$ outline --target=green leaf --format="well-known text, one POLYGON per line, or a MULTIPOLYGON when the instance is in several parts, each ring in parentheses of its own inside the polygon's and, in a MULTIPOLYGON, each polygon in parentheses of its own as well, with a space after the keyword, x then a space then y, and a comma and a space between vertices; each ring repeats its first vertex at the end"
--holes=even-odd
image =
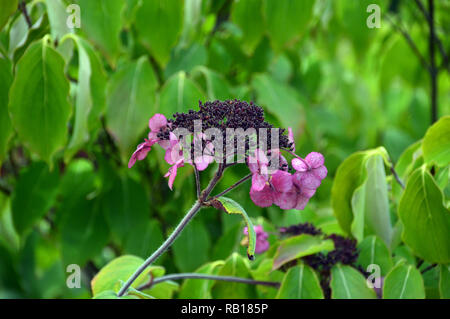
POLYGON ((207 52, 206 47, 200 44, 194 43, 193 45, 187 48, 182 48, 177 50, 173 53, 171 58, 164 71, 165 78, 168 78, 175 73, 181 71, 190 72, 197 66, 201 66, 206 64, 207 60, 207 52))
POLYGON ((440 265, 440 272, 439 287, 440 295, 442 299, 450 299, 450 266, 449 264, 445 265, 444 264, 440 265))
POLYGON ((303 106, 299 98, 297 91, 291 87, 283 83, 279 82, 272 77, 266 74, 256 74, 253 78, 252 83, 251 83, 257 94, 257 102, 275 115, 279 116, 284 127, 292 127, 294 130, 300 126, 303 110, 303 106), (295 112, 295 116, 291 115, 295 112))
POLYGON ((243 34, 242 42, 242 46, 244 50, 248 55, 252 54, 255 48, 262 37, 264 32, 264 19, 262 14, 261 1, 257 0, 238 0, 233 2, 231 13, 231 19, 241 30, 243 34))
POLYGON ((51 29, 51 34, 52 38, 60 40, 66 34, 70 33, 71 31, 67 24, 68 14, 66 11, 67 6, 63 0, 44 0, 45 4, 47 8, 47 12, 51 29))
POLYGON ((7 60, 3 58, 0 58, 0 165, 3 160, 7 150, 7 145, 12 133, 12 127, 10 118, 8 110, 8 92, 13 79, 12 72, 11 63, 7 60))
POLYGON ((186 72, 180 71, 167 80, 161 90, 160 97, 159 108, 160 112, 168 116, 177 112, 184 112, 197 106, 199 101, 200 100, 205 101, 205 94, 200 90, 196 83, 190 79, 186 77, 186 72))
POLYGON ((408 180, 405 190, 400 200, 398 209, 398 213, 403 225, 403 231, 402 238, 407 245, 412 248, 415 253, 423 259, 431 263, 450 263, 450 238, 448 235, 450 232, 450 213, 443 203, 443 196, 441 191, 430 173, 429 173, 423 165, 413 172, 408 180))
POLYGON ((383 299, 425 299, 425 292, 424 283, 421 274, 414 266, 405 264, 406 263, 400 263, 391 270, 384 280, 383 287, 383 299))
MULTIPOLYGON (((91 114, 98 115, 105 105, 105 94, 106 78, 102 67, 94 50, 90 44, 82 38, 75 35, 70 35, 70 37, 76 43, 78 50, 78 82, 76 90, 76 98, 74 126, 72 136, 66 151, 66 159, 70 158, 77 151, 89 140, 89 118, 91 114)), ((98 121, 98 116, 96 116, 96 121, 98 121)))
POLYGON ((362 266, 365 270, 369 265, 374 264, 380 266, 381 270, 381 275, 384 276, 389 272, 393 265, 390 252, 385 243, 376 236, 372 235, 367 237, 361 242, 358 245, 359 254, 358 259, 358 264, 362 266))
POLYGON ((324 298, 322 289, 320 285, 319 279, 313 269, 306 265, 302 264, 296 266, 289 269, 289 270, 285 275, 281 284, 278 294, 276 298, 279 299, 322 299, 324 298))
POLYGON ((320 252, 326 252, 330 251, 334 249, 334 244, 332 240, 325 240, 319 237, 306 234, 302 234, 300 235, 291 237, 281 241, 276 253, 274 257, 273 270, 277 269, 286 263, 293 260, 320 252))
POLYGON ((107 128, 116 142, 120 151, 123 160, 127 161, 136 146, 139 139, 147 127, 149 119, 156 109, 156 89, 158 84, 153 70, 147 58, 143 56, 135 62, 128 63, 120 67, 114 75, 110 78, 107 89, 107 107, 106 114, 107 128))
MULTIPOLYGON (((103 267, 91 281, 91 287, 94 298, 101 293, 107 291, 113 291, 117 293, 120 289, 121 285, 121 281, 124 282, 143 264, 144 260, 138 257, 130 255, 124 255, 113 260, 103 267)), ((141 273, 130 287, 136 288, 150 280, 150 272, 152 276, 155 271, 160 277, 163 272, 163 268, 159 266, 150 266, 141 273)))
POLYGON ((364 183, 359 186, 355 191, 352 198, 352 208, 354 219, 352 226, 352 234, 360 241, 368 234, 375 234, 380 238, 389 246, 391 242, 392 232, 392 226, 390 220, 390 215, 387 188, 388 188, 382 156, 377 154, 366 157, 365 164, 366 177, 364 183))
POLYGON ((0 12, 0 30, 2 30, 4 25, 6 24, 8 20, 10 15, 11 15, 17 10, 18 6, 18 0, 0 0, 0 8, 3 8, 0 12))
POLYGON ((192 271, 208 261, 211 242, 209 234, 206 228, 202 222, 194 220, 184 229, 179 238, 175 241, 173 245, 174 263, 181 272, 188 272, 192 271), (192 258, 192 254, 195 250, 195 258, 192 258))
POLYGON ((334 266, 331 270, 331 280, 330 285, 332 292, 332 299, 376 299, 376 294, 374 290, 368 286, 366 281, 363 275, 357 270, 352 267, 338 264, 334 266))
POLYGON ((151 53, 163 68, 169 59, 171 50, 180 35, 183 24, 183 13, 184 1, 176 1, 154 0, 152 1, 143 1, 136 13, 136 18, 135 25, 142 43, 149 49, 151 53))
POLYGON ((438 166, 447 166, 450 162, 450 116, 445 116, 431 126, 427 131, 423 140, 422 146, 423 150, 423 154, 424 158, 427 163, 435 162, 438 166))
POLYGON ((314 0, 306 0, 302 1, 290 0, 281 1, 277 0, 264 0, 264 14, 267 27, 270 38, 275 49, 280 50, 285 46, 290 44, 302 36, 305 32, 313 13, 314 0))
MULTIPOLYGON (((212 295, 214 299, 231 299, 254 298, 255 294, 255 289, 253 285, 249 285, 240 283, 233 282, 217 281, 214 285, 212 289, 212 295)), ((234 252, 225 262, 225 263, 217 275, 224 276, 231 276, 245 278, 251 278, 249 269, 248 265, 248 261, 238 254, 234 252)))
POLYGON ((199 84, 203 82, 202 86, 205 90, 207 94, 208 100, 212 101, 217 100, 228 100, 233 99, 231 92, 231 88, 229 84, 223 75, 218 73, 203 66, 200 66, 195 68, 192 72, 193 77, 199 84))
POLYGON ((102 200, 105 215, 115 241, 123 245, 127 241, 129 236, 142 224, 146 224, 149 219, 149 211, 150 203, 147 194, 142 186, 130 178, 115 179, 112 187, 104 196, 102 200))
POLYGON ((254 227, 251 221, 246 212, 238 203, 231 199, 226 197, 221 197, 217 199, 223 206, 225 212, 229 214, 237 214, 241 215, 245 222, 247 227, 249 240, 248 241, 247 255, 250 260, 253 260, 254 258, 256 243, 256 234, 254 230, 254 227))
MULTIPOLYGON (((186 279, 182 285, 178 297, 181 299, 212 299, 211 289, 215 282, 213 280, 199 279, 186 279)), ((224 261, 217 261, 209 263, 202 266, 195 271, 195 273, 213 275, 217 275, 221 268, 224 264, 224 261)))
POLYGON ((125 5, 125 1, 119 0, 99 0, 95 1, 87 0, 78 0, 81 10, 81 19, 82 27, 88 38, 101 48, 102 52, 106 55, 110 63, 114 66, 117 56, 121 49, 120 41, 119 37, 122 26, 122 19, 121 14, 125 5))
POLYGON ((13 125, 24 144, 34 152, 38 154, 40 158, 51 164, 54 153, 63 147, 67 139, 67 124, 71 111, 71 107, 68 101, 69 83, 64 74, 64 61, 57 51, 52 48, 45 37, 43 40, 33 43, 26 51, 16 66, 16 75, 10 90, 10 99, 9 108, 13 125))
POLYGON ((153 286, 149 289, 143 290, 146 294, 151 296, 157 299, 171 299, 173 298, 173 294, 179 289, 179 284, 173 281, 164 281, 153 286))
POLYGON ((12 195, 12 204, 13 220, 15 228, 21 236, 37 223, 48 211, 53 204, 57 193, 58 183, 58 171, 54 170, 50 173, 48 166, 42 162, 35 162, 21 172, 19 179, 12 195))

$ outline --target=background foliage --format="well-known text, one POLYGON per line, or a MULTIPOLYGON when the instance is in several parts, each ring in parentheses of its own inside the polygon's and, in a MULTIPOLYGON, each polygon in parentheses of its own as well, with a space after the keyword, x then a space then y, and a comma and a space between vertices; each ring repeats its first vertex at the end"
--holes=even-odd
MULTIPOLYGON (((248 184, 230 195, 270 234, 271 249, 249 263, 242 242, 243 219, 211 209, 203 210, 151 270, 153 276, 179 272, 195 272, 280 281, 281 289, 190 279, 179 284, 168 281, 145 292, 157 298, 181 297, 186 298, 324 298, 317 273, 298 258, 326 250, 329 242, 305 237, 278 241, 277 228, 310 221, 324 233, 348 236, 357 239, 361 268, 375 262, 381 266, 384 281, 383 298, 450 298, 450 187, 450 80, 447 62, 441 52, 449 52, 450 3, 446 0, 435 1, 434 20, 442 51, 436 49, 438 122, 430 128, 430 74, 399 29, 407 32, 429 64, 429 30, 427 21, 414 1, 248 0, 125 0, 36 0, 32 1, 0 0, 0 271, 0 298, 22 297, 45 298, 86 298, 117 289, 117 279, 125 280, 152 251, 157 248, 195 199, 193 169, 183 167, 171 193, 163 176, 167 168, 157 147, 146 160, 130 170, 125 165, 136 145, 146 134, 148 118, 157 111, 167 115, 197 107, 199 101, 240 98, 263 106, 270 121, 282 127, 291 126, 296 134, 297 152, 303 156, 313 150, 324 153, 329 174, 305 211, 282 211, 277 208, 260 209, 248 197, 248 184), (66 288, 66 265, 75 264, 82 266, 82 288, 66 288), (367 5, 378 2, 381 9, 381 29, 367 28, 367 5), (70 2, 81 7, 81 28, 69 29, 66 23, 70 2), (271 271, 280 254, 299 264, 271 271), (394 162, 398 177, 407 187, 403 190, 393 175, 394 162), (102 269, 91 288, 89 282, 102 269), (277 247, 291 247, 288 253, 277 247)), ((331 298, 375 298, 375 292, 366 286, 363 275, 352 266, 337 264, 331 271, 331 298)), ((235 167, 221 182, 216 191, 224 189, 246 173, 246 167, 235 167)), ((207 170, 202 179, 205 184, 214 171, 207 170)))

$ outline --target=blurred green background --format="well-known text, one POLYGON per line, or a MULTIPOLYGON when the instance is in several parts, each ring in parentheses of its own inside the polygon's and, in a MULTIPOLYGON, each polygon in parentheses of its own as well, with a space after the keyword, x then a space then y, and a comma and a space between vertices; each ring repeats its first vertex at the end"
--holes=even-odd
MULTIPOLYGON (((401 31, 412 38, 422 56, 429 62, 429 31, 426 19, 413 1, 289 0, 80 0, 76 1, 54 0, 26 1, 0 0, 0 217, 0 298, 82 298, 91 296, 89 282, 99 269, 116 256, 129 253, 145 258, 160 244, 196 199, 192 167, 181 168, 172 192, 163 176, 169 167, 163 160, 163 151, 155 147, 146 159, 129 170, 126 164, 136 146, 147 134, 149 118, 157 112, 170 116, 175 112, 198 108, 198 101, 234 99, 253 101, 264 108, 268 120, 278 127, 292 127, 296 136, 297 154, 304 156, 313 150, 323 153, 329 174, 305 211, 282 211, 276 207, 262 209, 254 205, 248 196, 249 186, 245 185, 231 195, 258 221, 267 221, 275 228, 309 220, 331 232, 341 232, 330 207, 330 193, 336 167, 354 151, 384 146, 395 163, 406 147, 423 137, 431 122, 430 75, 401 31), (82 289, 69 289, 66 285, 66 267, 77 263, 82 269, 82 289), (366 8, 374 2, 381 8, 381 28, 368 28, 366 20, 371 14, 366 8), (77 9, 67 7, 73 3, 80 7, 80 28, 68 28, 67 20, 76 22, 77 9)), ((182 236, 158 262, 168 273, 193 271, 208 261, 225 259, 234 251, 241 252, 242 220, 206 208, 186 229, 182 236)), ((436 63, 440 70, 437 80, 438 116, 450 114, 450 77, 440 50, 436 47, 436 63)), ((444 52, 449 52, 450 1, 435 1, 435 24, 444 52)), ((215 192, 224 189, 248 172, 244 165, 229 170, 215 192)), ((205 185, 215 171, 209 169, 201 174, 205 185)))

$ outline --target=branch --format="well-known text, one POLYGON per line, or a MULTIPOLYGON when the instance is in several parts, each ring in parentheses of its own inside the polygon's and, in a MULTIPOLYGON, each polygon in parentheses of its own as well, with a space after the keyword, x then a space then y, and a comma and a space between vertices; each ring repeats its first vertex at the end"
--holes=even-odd
POLYGON ((196 279, 201 279, 222 281, 242 283, 244 284, 259 285, 270 286, 276 288, 280 287, 280 283, 271 281, 262 281, 244 278, 239 277, 227 276, 210 275, 195 273, 181 273, 177 274, 173 274, 160 277, 156 278, 145 284, 139 287, 138 290, 141 290, 149 288, 159 283, 170 280, 196 279))
POLYGON ((405 189, 405 185, 404 184, 400 178, 395 170, 393 165, 391 165, 390 170, 398 184, 403 188, 401 189, 405 189))
POLYGON ((248 174, 248 175, 244 177, 240 180, 229 187, 223 191, 213 197, 214 198, 218 198, 222 196, 231 191, 237 187, 241 184, 248 180, 252 177, 252 174, 248 174))
POLYGON ((21 10, 23 14, 29 29, 33 28, 32 27, 32 22, 27 10, 25 1, 21 1, 19 4, 19 10, 21 10))
POLYGON ((194 163, 194 170, 196 185, 197 198, 199 199, 201 195, 201 186, 199 172, 197 168, 194 163))
POLYGON ((429 12, 429 18, 428 20, 430 32, 429 41, 429 50, 431 65, 430 69, 431 85, 431 123, 436 122, 438 117, 437 92, 437 82, 438 70, 436 69, 435 52, 434 40, 436 36, 435 37, 434 18, 434 0, 428 0, 429 12))
POLYGON ((396 24, 394 22, 387 14, 386 18, 397 31, 400 32, 407 42, 408 44, 411 48, 420 61, 423 66, 424 67, 429 71, 430 71, 430 67, 429 65, 423 56, 418 49, 416 45, 407 31, 406 31, 402 28, 396 24))
MULTIPOLYGON (((442 63, 442 67, 447 68, 450 72, 449 58, 441 41, 437 35, 438 34, 434 34, 434 37, 433 35, 434 40, 438 46, 438 47, 443 59, 442 63)), ((419 9, 422 13, 425 18, 428 22, 428 24, 432 23, 432 20, 430 15, 427 11, 423 4, 420 0, 415 0, 415 2, 419 9)))

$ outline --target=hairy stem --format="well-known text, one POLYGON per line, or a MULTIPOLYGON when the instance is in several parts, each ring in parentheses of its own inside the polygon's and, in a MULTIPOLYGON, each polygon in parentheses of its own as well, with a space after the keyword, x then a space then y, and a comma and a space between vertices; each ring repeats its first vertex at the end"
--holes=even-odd
POLYGON ((200 177, 198 169, 197 169, 194 164, 194 170, 196 185, 197 198, 200 198, 201 194, 201 190, 200 177))
POLYGON ((127 281, 123 286, 118 293, 119 297, 123 296, 128 289, 131 285, 144 270, 150 265, 163 253, 168 249, 179 235, 192 218, 198 213, 202 205, 197 201, 184 217, 172 233, 162 245, 143 263, 127 281))
POLYGON ((280 282, 266 281, 262 281, 244 278, 238 277, 228 276, 210 275, 195 273, 181 273, 177 274, 173 274, 159 277, 144 285, 138 288, 138 290, 141 290, 149 288, 156 284, 166 281, 171 280, 196 279, 216 280, 221 281, 234 282, 246 284, 257 285, 271 286, 277 288, 280 286, 280 282))

